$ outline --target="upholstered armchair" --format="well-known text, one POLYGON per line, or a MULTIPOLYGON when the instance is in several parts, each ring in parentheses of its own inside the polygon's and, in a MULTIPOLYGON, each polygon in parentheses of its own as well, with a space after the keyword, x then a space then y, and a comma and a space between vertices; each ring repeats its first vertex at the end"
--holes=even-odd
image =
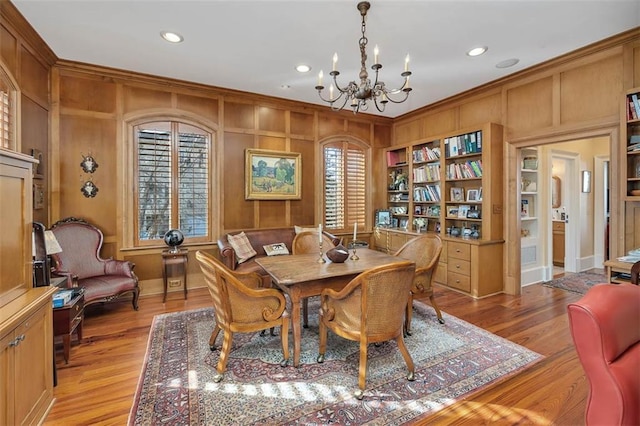
POLYGON ((351 281, 340 291, 326 289, 321 292, 321 300, 319 334, 319 355, 317 360, 320 364, 324 361, 327 343, 327 329, 348 340, 358 341, 360 348, 358 390, 354 393, 357 399, 363 398, 365 388, 367 365, 367 348, 370 343, 377 343, 395 339, 409 371, 407 378, 410 382, 414 380, 414 364, 403 340, 404 315, 415 270, 415 265, 407 261, 376 267, 360 274, 351 281))
POLYGON ((288 336, 289 324, 289 316, 286 310, 286 300, 280 291, 270 288, 261 288, 262 282, 260 275, 254 272, 248 273, 236 273, 229 270, 226 266, 213 256, 203 251, 197 251, 196 256, 201 268, 211 296, 215 313, 215 323, 209 342, 210 349, 215 351, 215 342, 220 331, 223 331, 223 343, 218 363, 216 368, 217 374, 214 378, 214 382, 220 382, 223 378, 231 348, 234 333, 249 333, 264 330, 275 327, 281 327, 281 340, 283 355, 281 366, 286 366, 289 358, 288 336))
POLYGON ((55 223, 51 229, 63 251, 52 255, 53 263, 53 271, 55 275, 67 277, 69 286, 84 287, 85 306, 97 303, 109 302, 129 293, 133 295, 132 302, 134 310, 138 310, 138 300, 139 294, 138 279, 133 271, 135 265, 131 262, 111 259, 101 259, 100 252, 103 242, 103 234, 98 228, 81 219, 73 218, 68 218, 55 223))
POLYGON ((571 332, 577 353, 589 382, 589 395, 586 409, 585 420, 587 425, 640 425, 640 373, 638 369, 640 365, 640 286, 628 283, 621 284, 596 284, 578 301, 567 306, 571 332))
MULTIPOLYGON (((292 243, 292 254, 320 253, 318 232, 308 231, 304 231, 296 235, 292 243)), ((322 236, 322 252, 325 253, 332 248, 335 247, 334 239, 323 233, 322 236)), ((308 329, 308 298, 306 298, 302 301, 303 319, 303 327, 308 329)))
POLYGON ((432 234, 426 234, 414 238, 405 243, 394 255, 415 262, 416 268, 414 279, 407 306, 405 325, 406 333, 411 336, 411 323, 413 308, 413 300, 428 297, 436 313, 439 322, 444 325, 444 321, 440 310, 435 300, 433 290, 433 283, 435 276, 435 271, 437 267, 442 250, 442 242, 439 236, 432 234))

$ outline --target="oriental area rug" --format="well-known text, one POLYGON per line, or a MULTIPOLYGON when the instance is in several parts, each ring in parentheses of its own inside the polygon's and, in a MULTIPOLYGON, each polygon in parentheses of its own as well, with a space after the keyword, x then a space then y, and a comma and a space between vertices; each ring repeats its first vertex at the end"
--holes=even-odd
POLYGON ((578 273, 571 273, 557 279, 544 283, 544 286, 556 288, 580 294, 585 294, 593 285, 607 282, 607 276, 603 273, 582 272, 578 273))
POLYGON ((231 353, 224 379, 219 383, 213 382, 222 336, 218 336, 216 351, 210 351, 208 343, 213 323, 213 308, 207 308, 155 316, 151 329, 146 357, 129 418, 129 425, 366 425, 407 424, 431 414, 470 394, 515 374, 542 359, 541 355, 444 313, 445 325, 439 324, 432 308, 415 301, 411 336, 404 339, 416 366, 416 381, 406 381, 407 370, 395 341, 369 346, 365 398, 359 402, 352 394, 358 389, 359 346, 357 342, 348 341, 329 332, 325 362, 317 364, 318 342, 317 305, 310 301, 309 328, 302 330, 301 363, 299 368, 280 366, 282 355, 279 336, 252 334, 235 334, 231 353))

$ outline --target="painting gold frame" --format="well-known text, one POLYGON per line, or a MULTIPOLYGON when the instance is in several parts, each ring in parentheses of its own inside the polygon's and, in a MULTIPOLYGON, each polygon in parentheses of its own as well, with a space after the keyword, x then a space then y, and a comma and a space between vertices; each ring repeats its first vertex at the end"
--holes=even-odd
POLYGON ((254 149, 245 149, 245 200, 278 200, 301 199, 301 153, 296 153, 254 149))

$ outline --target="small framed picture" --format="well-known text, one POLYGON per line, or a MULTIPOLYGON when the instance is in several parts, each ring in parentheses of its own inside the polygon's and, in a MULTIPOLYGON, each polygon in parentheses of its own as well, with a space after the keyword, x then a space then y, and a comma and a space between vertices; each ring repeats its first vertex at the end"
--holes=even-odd
POLYGON ((467 218, 467 214, 470 209, 470 206, 468 205, 460 205, 458 208, 458 218, 467 218))
POLYGON ((464 202, 464 188, 456 187, 452 187, 450 191, 450 193, 451 201, 458 202, 464 202))
POLYGON ((440 222, 436 222, 434 226, 434 231, 438 233, 441 231, 441 224, 440 222))
POLYGON ((452 218, 454 217, 458 217, 458 206, 447 206, 447 217, 452 218))
POLYGON ((479 198, 479 190, 477 189, 470 189, 468 190, 467 191, 467 202, 475 202, 479 201, 478 196, 479 198))
POLYGON ((467 216, 465 216, 469 219, 480 219, 481 217, 481 211, 478 209, 471 209, 467 211, 467 216))
POLYGON ((375 221, 374 219, 375 226, 384 227, 389 227, 391 224, 391 211, 389 210, 376 210, 375 215, 375 221))
POLYGON ((415 205, 414 208, 414 215, 421 215, 423 214, 422 210, 422 206, 420 205, 415 205))

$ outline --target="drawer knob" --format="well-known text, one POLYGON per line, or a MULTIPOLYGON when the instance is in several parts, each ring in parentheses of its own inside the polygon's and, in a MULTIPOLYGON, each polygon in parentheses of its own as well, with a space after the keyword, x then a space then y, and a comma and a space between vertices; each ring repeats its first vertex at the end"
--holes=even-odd
POLYGON ((456 269, 460 269, 460 265, 458 264, 455 265, 456 269))

